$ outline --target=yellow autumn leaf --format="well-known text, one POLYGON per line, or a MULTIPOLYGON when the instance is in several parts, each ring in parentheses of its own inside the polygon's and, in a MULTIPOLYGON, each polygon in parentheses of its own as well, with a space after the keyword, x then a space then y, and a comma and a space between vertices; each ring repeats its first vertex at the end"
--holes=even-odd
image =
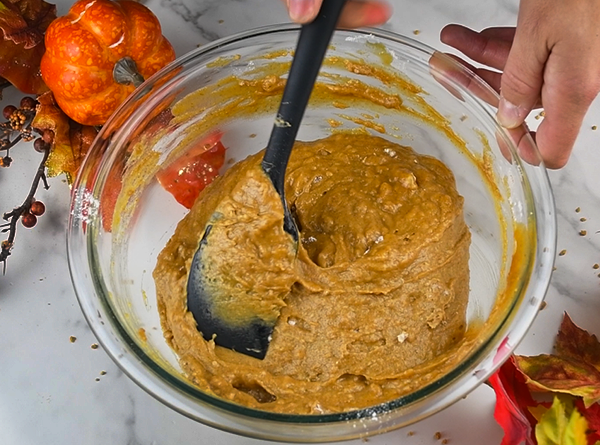
POLYGON ((588 422, 573 405, 572 400, 555 396, 552 405, 541 417, 535 429, 535 433, 538 445, 587 445, 586 432, 588 428, 588 422))
POLYGON ((57 104, 51 91, 38 96, 38 104, 35 118, 32 122, 32 127, 41 132, 45 130, 51 130, 54 135, 54 139, 46 166, 49 177, 65 174, 68 182, 72 183, 87 152, 97 133, 96 128, 89 126, 84 126, 73 121, 63 112, 57 104))

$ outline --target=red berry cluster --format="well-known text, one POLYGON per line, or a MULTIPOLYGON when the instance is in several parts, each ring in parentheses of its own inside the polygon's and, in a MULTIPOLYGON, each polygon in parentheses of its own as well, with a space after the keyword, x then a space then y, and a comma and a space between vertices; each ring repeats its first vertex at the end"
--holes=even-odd
POLYGON ((23 97, 20 102, 19 107, 8 105, 3 108, 2 112, 5 122, 0 122, 0 153, 4 152, 4 155, 0 154, 0 167, 9 167, 12 161, 8 152, 20 141, 33 141, 33 148, 43 155, 41 159, 28 195, 20 206, 2 215, 6 223, 0 225, 0 233, 8 233, 8 238, 0 243, 0 263, 6 267, 6 261, 11 252, 13 246, 17 228, 17 223, 20 219, 22 225, 27 228, 33 228, 37 223, 38 217, 42 216, 46 210, 44 203, 33 198, 41 182, 45 189, 49 188, 46 177, 46 164, 54 138, 54 134, 50 129, 39 133, 37 139, 31 124, 36 113, 37 101, 31 97, 23 97))
POLYGON ((31 205, 28 211, 24 212, 21 216, 21 222, 24 227, 31 228, 35 226, 37 222, 37 218, 45 213, 45 205, 40 201, 34 201, 31 205))

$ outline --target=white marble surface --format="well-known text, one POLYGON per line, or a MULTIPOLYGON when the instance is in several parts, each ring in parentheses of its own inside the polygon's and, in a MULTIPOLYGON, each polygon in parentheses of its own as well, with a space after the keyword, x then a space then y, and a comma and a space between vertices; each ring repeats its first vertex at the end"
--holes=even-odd
MULTIPOLYGON (((6 275, 0 277, 0 445, 97 445, 254 444, 260 441, 235 436, 195 423, 159 403, 130 381, 100 348, 91 348, 96 341, 82 316, 70 281, 66 258, 65 237, 69 191, 62 178, 54 178, 48 191, 41 190, 36 197, 46 203, 48 210, 33 230, 20 229, 6 275), (78 339, 72 344, 70 335, 78 339)), ((570 162, 564 169, 550 173, 556 199, 559 231, 558 250, 566 249, 567 253, 556 258, 556 269, 547 298, 547 308, 541 312, 518 351, 527 355, 549 351, 563 312, 568 311, 577 324, 600 335, 600 279, 593 265, 600 262, 600 133, 591 129, 592 125, 600 125, 600 100, 597 100, 588 114, 570 162), (586 236, 579 235, 582 228, 588 232, 586 236)), ((146 4, 160 17, 164 32, 181 55, 202 43, 253 27, 288 21, 285 9, 278 0, 151 0, 146 4)), ((516 19, 517 0, 422 0, 418 2, 394 0, 394 16, 385 28, 411 36, 437 48, 444 49, 438 38, 440 29, 447 23, 456 22, 477 28, 495 25, 513 25, 516 19)), ((450 443, 468 445, 499 444, 503 433, 493 420, 494 394, 488 387, 482 386, 465 399, 435 416, 409 428, 370 438, 370 444, 433 444, 435 432, 440 431, 450 443)), ((39 155, 26 143, 13 150, 14 165, 8 169, 0 169, 0 213, 20 204, 26 195, 39 155)), ((67 11, 71 0, 58 0, 59 14, 67 11)), ((11 95, 6 94, 2 104, 10 103, 11 95)))

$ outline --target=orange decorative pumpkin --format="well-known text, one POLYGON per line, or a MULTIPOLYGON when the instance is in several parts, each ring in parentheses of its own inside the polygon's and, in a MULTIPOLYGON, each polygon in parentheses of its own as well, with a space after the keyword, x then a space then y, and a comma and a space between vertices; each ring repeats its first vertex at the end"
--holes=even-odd
POLYGON ((54 20, 47 29, 45 36, 46 51, 41 61, 41 72, 44 81, 53 93, 60 108, 72 119, 84 125, 102 125, 114 111, 136 87, 133 83, 119 79, 119 84, 114 77, 115 67, 126 65, 136 68, 141 77, 147 78, 174 59, 176 55, 171 45, 163 35, 158 19, 148 8, 137 2, 128 0, 79 0, 72 6, 67 15, 54 20))

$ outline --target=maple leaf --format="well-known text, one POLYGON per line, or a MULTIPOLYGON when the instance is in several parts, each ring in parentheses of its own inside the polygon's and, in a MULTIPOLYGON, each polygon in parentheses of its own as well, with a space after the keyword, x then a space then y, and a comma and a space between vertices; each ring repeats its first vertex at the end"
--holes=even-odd
POLYGON ((555 346, 556 355, 581 361, 590 364, 600 371, 600 343, 595 335, 592 335, 575 325, 569 316, 565 313, 556 339, 555 346))
POLYGON ((588 422, 575 407, 572 399, 568 399, 555 396, 552 405, 540 418, 535 428, 536 437, 538 445, 582 445, 587 443, 586 432, 588 428, 588 422))
POLYGON ((9 40, 17 44, 23 44, 24 49, 29 49, 43 42, 44 38, 44 33, 49 24, 56 18, 56 9, 55 5, 47 3, 42 0, 0 0, 0 27, 4 34, 4 38, 9 40))
POLYGON ((56 176, 64 173, 67 177, 68 182, 71 183, 75 177, 82 161, 86 154, 97 133, 96 128, 89 126, 84 126, 73 121, 58 107, 51 92, 49 91, 38 97, 37 113, 31 125, 39 131, 50 130, 54 132, 54 139, 49 158, 46 165, 48 172, 48 176, 56 176))
POLYGON ((569 316, 565 314, 556 338, 554 354, 542 354, 534 357, 520 356, 512 356, 489 380, 496 393, 496 400, 495 418, 505 431, 502 445, 512 445, 520 443, 546 445, 600 445, 600 362, 600 344, 597 337, 578 327, 573 323, 569 316), (532 390, 538 393, 555 396, 553 404, 537 401, 532 394, 532 390))
POLYGON ((501 445, 512 445, 524 442, 528 445, 536 445, 533 428, 537 421, 529 409, 537 407, 539 403, 534 400, 525 382, 525 378, 515 365, 513 356, 501 366, 498 371, 489 378, 489 382, 496 394, 496 401, 494 417, 504 431, 504 436, 501 445))
POLYGON ((600 373, 595 367, 584 362, 547 354, 544 354, 532 357, 516 357, 517 366, 527 377, 526 383, 539 391, 558 392, 582 397, 586 407, 600 400, 600 373))
MULTIPOLYGON (((600 344, 597 337, 578 327, 573 322, 565 312, 555 343, 555 353, 530 357, 524 356, 513 356, 510 361, 513 365, 517 383, 521 381, 532 391, 555 395, 553 406, 548 408, 546 404, 527 401, 519 406, 528 409, 533 418, 526 416, 536 428, 535 435, 538 445, 566 445, 575 444, 600 445, 600 359, 600 344)), ((505 405, 506 401, 498 400, 496 404, 505 405)), ((504 385, 515 384, 508 380, 504 385)), ((524 415, 521 411, 521 422, 524 415)), ((517 387, 521 392, 523 387, 517 387)))
POLYGON ((544 354, 532 357, 520 356, 515 357, 515 364, 527 378, 527 384, 538 390, 564 393, 582 397, 586 408, 600 400, 600 344, 595 336, 576 326, 565 313, 555 344, 555 354, 544 354))
POLYGON ((14 85, 23 92, 29 94, 39 94, 47 90, 40 73, 40 60, 45 51, 44 40, 44 33, 48 26, 56 17, 56 6, 41 0, 0 0, 0 28, 2 35, 0 42, 0 76, 14 85))

